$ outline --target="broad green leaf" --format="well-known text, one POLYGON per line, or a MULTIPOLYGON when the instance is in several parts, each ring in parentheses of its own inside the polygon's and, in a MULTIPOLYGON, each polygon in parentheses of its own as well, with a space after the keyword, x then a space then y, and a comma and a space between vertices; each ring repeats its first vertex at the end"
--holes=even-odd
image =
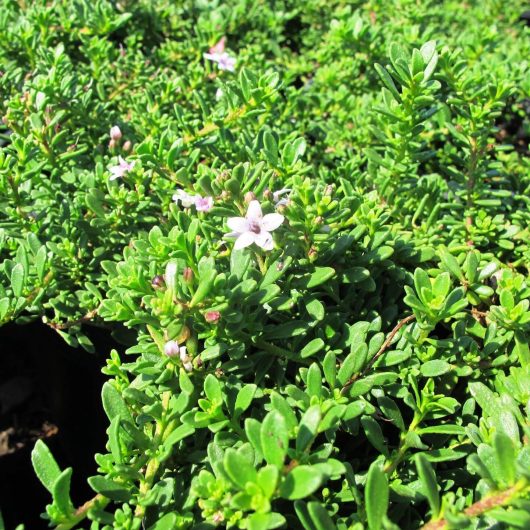
POLYGON ((272 410, 266 415, 261 428, 260 440, 262 453, 267 463, 280 467, 283 466, 289 443, 288 429, 282 414, 276 410, 272 410))
POLYGON ((102 397, 103 407, 109 419, 112 420, 115 416, 119 415, 123 420, 128 421, 134 424, 134 421, 127 405, 118 390, 110 383, 106 382, 103 386, 102 391, 102 397))
POLYGON ((257 484, 260 486, 266 497, 272 498, 277 486, 279 477, 279 471, 278 467, 271 465, 267 465, 259 470, 257 474, 257 484))
POLYGON ((364 430, 368 440, 378 451, 388 457, 388 449, 385 442, 381 428, 379 424, 375 419, 370 416, 363 416, 361 419, 361 424, 364 430))
POLYGON ((311 396, 321 397, 322 389, 322 374, 318 364, 316 363, 312 363, 307 372, 307 393, 311 396))
POLYGON ((505 486, 510 486, 514 484, 516 472, 515 468, 516 456, 516 452, 514 444, 511 438, 503 432, 495 432, 493 439, 493 445, 499 464, 499 468, 502 472, 505 486))
POLYGON ((236 400, 234 410, 234 418, 239 418, 244 411, 248 409, 253 399, 256 392, 257 386, 254 384, 247 384, 239 390, 236 400))
POLYGON ((228 448, 225 453, 223 463, 227 474, 230 478, 241 490, 245 490, 246 485, 248 482, 255 483, 257 479, 257 473, 253 465, 253 462, 249 462, 246 456, 242 451, 228 448))
POLYGON ((314 272, 311 273, 307 279, 305 286, 307 289, 311 289, 320 285, 324 283, 332 278, 336 275, 336 271, 331 267, 316 267, 314 272))
POLYGON ((172 530, 176 527, 177 517, 176 513, 168 513, 160 518, 154 525, 150 526, 148 530, 172 530))
POLYGON ((423 488, 423 492, 426 496, 431 509, 431 513, 434 518, 438 516, 440 509, 440 499, 438 489, 436 476, 430 463, 423 453, 417 453, 414 457, 419 478, 423 488))
POLYGON ((324 358, 323 365, 324 376, 331 389, 335 387, 336 377, 336 356, 334 352, 331 351, 326 354, 324 358))
POLYGON ((93 476, 88 478, 88 482, 91 487, 96 493, 100 493, 104 496, 118 502, 128 502, 132 495, 131 491, 126 484, 123 484, 101 476, 93 476))
POLYGON ((316 491, 321 486, 324 477, 318 470, 311 466, 307 465, 301 465, 294 467, 284 479, 280 486, 280 496, 289 500, 295 500, 307 497, 316 491))
POLYGON ((320 338, 315 338, 304 346, 300 353, 301 358, 306 358, 314 355, 320 351, 325 346, 325 342, 320 338))
POLYGON ((314 525, 316 530, 335 530, 336 528, 334 523, 327 510, 318 502, 313 501, 309 502, 307 506, 308 512, 314 525))
POLYGON ((428 361, 420 366, 420 371, 424 377, 437 377, 447 373, 452 370, 452 366, 445 361, 441 360, 431 360, 433 361, 428 361))
POLYGON ((36 474, 41 482, 50 493, 53 493, 54 484, 61 474, 61 471, 49 449, 42 440, 37 440, 34 448, 31 454, 31 460, 36 474))
POLYGON ((388 481, 386 474, 382 469, 379 461, 375 461, 371 465, 368 472, 365 491, 365 506, 369 530, 380 530, 383 526, 383 521, 388 509, 389 494, 388 481))
POLYGON ((11 287, 15 296, 18 297, 22 296, 23 290, 25 285, 26 277, 26 272, 24 267, 21 263, 17 263, 13 268, 11 272, 11 287))
POLYGON ((74 507, 70 499, 70 485, 72 473, 72 468, 66 468, 60 475, 55 482, 52 494, 55 506, 65 515, 71 515, 74 511, 74 507))
POLYGON ((204 390, 207 397, 211 402, 222 402, 223 394, 219 380, 212 374, 208 374, 205 379, 204 384, 204 390))
POLYGON ((296 449, 297 453, 302 453, 307 450, 318 433, 318 428, 322 415, 321 410, 319 405, 313 405, 305 412, 300 421, 298 433, 296 440, 296 449))

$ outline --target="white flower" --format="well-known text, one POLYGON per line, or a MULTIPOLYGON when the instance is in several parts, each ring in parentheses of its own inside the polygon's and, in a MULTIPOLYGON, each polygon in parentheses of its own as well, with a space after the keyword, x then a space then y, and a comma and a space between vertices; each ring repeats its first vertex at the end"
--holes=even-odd
POLYGON ((129 163, 120 156, 118 158, 119 164, 114 166, 110 168, 111 175, 110 180, 115 180, 115 179, 123 177, 127 172, 132 170, 135 164, 135 160, 129 163))
POLYGON ((178 204, 179 200, 180 201, 183 207, 188 208, 195 204, 195 196, 189 194, 183 190, 182 189, 178 189, 174 195, 172 197, 173 201, 178 204))
POLYGON ((195 195, 189 194, 182 189, 178 189, 172 197, 173 201, 178 204, 180 201, 183 207, 188 208, 194 205, 198 211, 204 212, 208 212, 213 206, 214 201, 213 197, 209 196, 203 197, 200 195, 195 195))
POLYGON ((224 94, 224 91, 220 88, 219 87, 216 91, 215 95, 215 99, 218 100, 220 100, 224 94))
POLYGON ((234 250, 242 249, 254 243, 264 250, 271 250, 275 247, 270 233, 279 227, 284 222, 284 216, 277 213, 267 214, 263 217, 261 206, 257 200, 253 200, 249 204, 246 217, 239 217, 229 218, 227 222, 228 227, 234 231, 226 235, 226 237, 237 237, 234 247, 234 250))
POLYGON ((289 201, 289 197, 280 198, 283 196, 281 195, 289 194, 292 190, 290 189, 284 188, 273 193, 273 201, 276 207, 287 205, 289 201))

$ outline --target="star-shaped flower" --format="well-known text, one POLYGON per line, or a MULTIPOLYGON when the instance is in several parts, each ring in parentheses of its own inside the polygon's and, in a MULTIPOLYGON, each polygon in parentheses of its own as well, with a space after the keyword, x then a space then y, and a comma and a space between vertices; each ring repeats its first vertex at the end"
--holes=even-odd
POLYGON ((271 233, 283 223, 284 219, 283 215, 276 213, 267 214, 263 216, 261 206, 257 200, 253 200, 249 204, 246 217, 239 217, 229 218, 227 222, 228 227, 234 231, 226 235, 226 237, 237 237, 234 247, 234 250, 242 249, 254 243, 263 249, 268 251, 274 249, 274 244, 271 233))
POLYGON ((236 58, 230 56, 225 50, 226 37, 222 37, 216 44, 209 49, 209 53, 205 53, 204 56, 207 59, 217 63, 220 70, 224 70, 233 72, 235 70, 236 58))
POLYGON ((135 164, 135 160, 129 163, 124 159, 120 155, 118 158, 119 164, 111 167, 110 170, 111 175, 109 180, 116 180, 117 178, 121 178, 125 176, 125 174, 133 169, 135 164))

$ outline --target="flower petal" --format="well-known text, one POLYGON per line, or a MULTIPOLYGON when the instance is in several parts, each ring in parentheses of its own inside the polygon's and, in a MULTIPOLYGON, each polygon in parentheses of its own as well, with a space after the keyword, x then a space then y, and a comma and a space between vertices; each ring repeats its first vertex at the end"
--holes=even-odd
POLYGON ((227 219, 227 226, 233 231, 239 233, 243 233, 248 231, 249 227, 248 223, 246 219, 242 217, 235 217, 227 219))
POLYGON ((247 219, 256 221, 261 220, 262 216, 262 211, 260 203, 256 200, 252 200, 249 204, 246 216, 247 219))
POLYGON ((226 40, 226 36, 223 36, 216 44, 209 49, 210 54, 219 54, 224 52, 226 40))
POLYGON ((214 54, 208 53, 204 53, 203 56, 204 58, 214 62, 219 62, 220 58, 220 55, 217 53, 212 53, 214 54))
POLYGON ((234 245, 234 250, 239 250, 249 246, 250 245, 255 242, 256 238, 256 234, 252 232, 244 232, 239 236, 234 245))
POLYGON ((274 247, 274 243, 272 237, 270 233, 265 231, 262 231, 261 233, 257 235, 255 239, 255 243, 264 250, 269 251, 273 249, 274 247))
POLYGON ((284 220, 284 216, 280 214, 276 213, 272 213, 264 216, 262 220, 261 225, 262 229, 268 232, 270 232, 278 228, 282 224, 284 220))
POLYGON ((283 188, 275 192, 273 192, 273 201, 275 202, 279 201, 281 196, 292 191, 292 189, 288 188, 283 188))

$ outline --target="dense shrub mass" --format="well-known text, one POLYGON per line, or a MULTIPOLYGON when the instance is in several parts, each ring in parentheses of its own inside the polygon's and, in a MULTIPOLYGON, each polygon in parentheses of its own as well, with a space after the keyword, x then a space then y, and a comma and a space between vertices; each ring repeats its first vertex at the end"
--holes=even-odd
POLYGON ((380 0, 361 1, 145 0, 0 0, 0 257, 0 323, 40 319, 72 344, 93 352, 90 325, 107 326, 125 349, 109 352, 102 398, 109 419, 107 453, 97 455, 98 475, 87 479, 96 496, 78 509, 69 499, 71 468, 61 471, 43 441, 32 452, 36 473, 54 498, 45 515, 56 528, 122 529, 247 528, 361 529, 530 528, 530 283, 529 34, 522 20, 525 2, 380 0))

